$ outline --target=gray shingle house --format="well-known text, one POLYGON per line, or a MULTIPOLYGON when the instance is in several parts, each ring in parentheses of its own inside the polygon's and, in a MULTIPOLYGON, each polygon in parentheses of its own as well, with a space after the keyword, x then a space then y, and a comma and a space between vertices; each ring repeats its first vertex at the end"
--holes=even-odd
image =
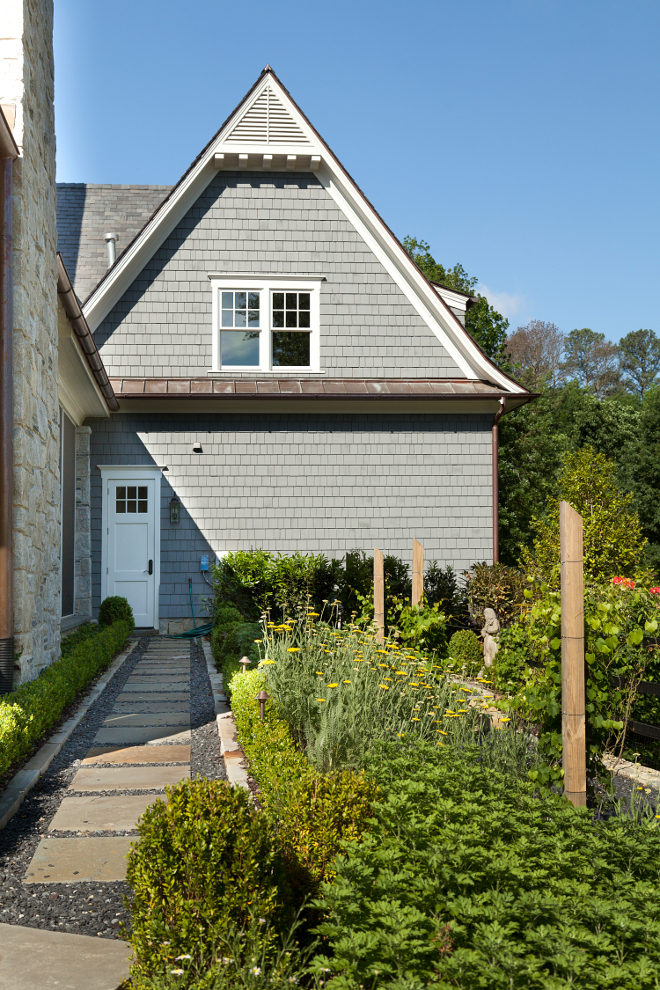
POLYGON ((174 187, 63 185, 58 187, 59 247, 118 401, 119 411, 86 422, 91 429, 90 467, 93 605, 109 594, 125 594, 132 603, 138 625, 174 630, 189 616, 188 581, 192 577, 196 606, 205 591, 202 559, 249 547, 342 555, 349 549, 374 547, 408 557, 413 536, 424 544, 427 556, 461 568, 496 555, 496 419, 531 396, 493 364, 475 344, 462 326, 471 298, 427 281, 268 66, 245 98, 174 187))

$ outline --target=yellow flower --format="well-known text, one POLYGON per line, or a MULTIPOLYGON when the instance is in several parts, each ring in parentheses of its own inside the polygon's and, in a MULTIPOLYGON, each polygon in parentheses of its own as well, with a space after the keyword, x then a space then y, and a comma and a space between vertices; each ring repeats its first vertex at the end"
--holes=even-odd
POLYGON ((379 687, 386 690, 389 690, 389 686, 388 685, 380 684, 379 687))
POLYGON ((440 733, 444 735, 447 735, 447 733, 442 730, 435 730, 435 731, 440 733))
POLYGON ((507 722, 512 720, 508 717, 507 717, 499 719, 501 720, 499 721, 503 722, 507 722))
POLYGON ((392 682, 392 678, 386 677, 385 676, 384 680, 392 682))
POLYGON ((351 682, 350 680, 344 680, 343 683, 348 684, 352 683, 351 682))
POLYGON ((291 648, 287 648, 287 652, 299 652, 300 650, 300 648, 292 647, 291 648))
POLYGON ((275 661, 271 659, 267 659, 267 660, 262 661, 263 665, 268 665, 275 664, 276 661, 275 661))
POLYGON ((458 710, 458 712, 462 714, 463 713, 468 713, 468 710, 458 710))
POLYGON ((419 687, 420 686, 419 682, 409 682, 410 685, 415 687, 419 687))
POLYGON ((317 698, 316 701, 319 702, 325 702, 326 699, 322 698, 317 698))
POLYGON ((320 676, 324 676, 324 672, 317 671, 316 674, 320 676))
POLYGON ((385 650, 377 650, 376 653, 379 654, 387 654, 387 651, 385 650))
POLYGON ((330 683, 326 685, 326 687, 331 688, 336 688, 338 685, 339 687, 338 682, 334 682, 336 683, 330 683))
POLYGON ((387 664, 383 663, 379 663, 378 666, 381 667, 387 668, 390 666, 387 664))
POLYGON ((398 670, 394 673, 398 676, 408 676, 407 672, 398 670))
POLYGON ((320 615, 320 613, 312 612, 308 612, 307 615, 307 617, 315 617, 320 615))
POLYGON ((260 643, 263 641, 260 639, 255 639, 254 642, 256 643, 260 643))
POLYGON ((410 720, 416 721, 420 721, 420 719, 416 717, 414 717, 410 720))
POLYGON ((453 710, 446 709, 445 712, 445 714, 455 714, 455 712, 453 712, 453 710))

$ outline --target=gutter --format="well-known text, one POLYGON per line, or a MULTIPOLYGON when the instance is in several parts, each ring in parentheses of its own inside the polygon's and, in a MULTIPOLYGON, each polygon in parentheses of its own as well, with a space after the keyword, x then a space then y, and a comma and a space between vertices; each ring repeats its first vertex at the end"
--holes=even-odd
POLYGON ((115 412, 119 410, 119 403, 108 377, 93 336, 90 331, 82 311, 60 253, 58 252, 57 256, 58 276, 57 290, 68 318, 77 337, 88 364, 110 410, 115 412))
POLYGON ((499 562, 499 457, 498 434, 498 425, 507 408, 507 395, 502 395, 499 400, 501 405, 494 417, 492 427, 492 515, 493 537, 493 563, 499 562))
POLYGON ((0 107, 0 694, 11 691, 13 684, 14 652, 13 617, 13 249, 12 226, 13 198, 13 161, 20 155, 4 112, 0 107))

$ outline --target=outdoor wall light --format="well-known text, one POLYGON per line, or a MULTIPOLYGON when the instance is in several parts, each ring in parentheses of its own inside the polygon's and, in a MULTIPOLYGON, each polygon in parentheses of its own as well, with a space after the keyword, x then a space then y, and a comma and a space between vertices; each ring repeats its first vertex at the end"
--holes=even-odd
POLYGON ((175 495, 170 502, 170 523, 179 523, 180 519, 180 501, 175 495))
POLYGON ((198 453, 202 453, 202 447, 201 442, 198 442, 193 445, 193 452, 198 453))

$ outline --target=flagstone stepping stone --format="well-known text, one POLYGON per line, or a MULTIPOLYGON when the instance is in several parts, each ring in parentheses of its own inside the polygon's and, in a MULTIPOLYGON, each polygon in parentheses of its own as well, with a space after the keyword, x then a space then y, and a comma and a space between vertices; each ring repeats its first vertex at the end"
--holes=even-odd
POLYGON ((92 741, 98 745, 139 745, 160 740, 171 743, 190 742, 191 738, 190 730, 184 730, 179 732, 173 731, 171 727, 124 727, 120 728, 101 728, 92 741))
POLYGON ((79 832, 100 831, 127 831, 136 829, 138 819, 155 799, 152 795, 132 795, 68 797, 64 798, 49 827, 49 831, 75 831, 79 832))
POLYGON ((189 684, 189 678, 129 678, 124 685, 122 689, 122 693, 127 693, 151 691, 158 691, 166 693, 173 692, 182 692, 189 684))
POLYGON ((103 725, 109 727, 137 726, 142 727, 167 726, 190 728, 190 715, 177 713, 165 713, 151 714, 137 713, 123 714, 114 712, 104 720, 103 725))
POLYGON ((141 688, 138 690, 132 691, 118 695, 116 703, 133 703, 139 701, 155 702, 160 701, 182 701, 189 702, 189 692, 165 692, 161 691, 155 692, 149 692, 141 688))
POLYGON ((178 763, 189 764, 191 756, 191 745, 161 745, 155 750, 149 746, 137 746, 115 747, 102 746, 92 747, 85 758, 81 761, 83 765, 102 763, 129 764, 152 763, 178 763))
POLYGON ((140 713, 145 714, 149 713, 162 714, 188 714, 190 710, 190 703, 180 702, 148 702, 124 703, 116 704, 113 709, 113 713, 123 714, 140 713))
POLYGON ((79 792, 90 791, 132 790, 163 790, 165 786, 176 783, 182 779, 190 777, 190 765, 182 766, 145 767, 135 766, 111 767, 90 767, 78 770, 68 790, 79 792))
POLYGON ((183 667, 179 665, 169 667, 160 665, 154 667, 137 667, 133 669, 132 677, 159 676, 168 676, 189 677, 190 667, 183 667))
POLYGON ((119 939, 111 939, 5 924, 0 924, 0 990, 32 990, 59 986, 65 990, 107 990, 118 987, 128 976, 131 945, 119 939))
POLYGON ((134 837, 127 836, 91 837, 45 838, 40 841, 24 879, 24 883, 69 883, 91 881, 102 882, 124 880, 126 875, 126 860, 131 843, 135 841, 134 837))

